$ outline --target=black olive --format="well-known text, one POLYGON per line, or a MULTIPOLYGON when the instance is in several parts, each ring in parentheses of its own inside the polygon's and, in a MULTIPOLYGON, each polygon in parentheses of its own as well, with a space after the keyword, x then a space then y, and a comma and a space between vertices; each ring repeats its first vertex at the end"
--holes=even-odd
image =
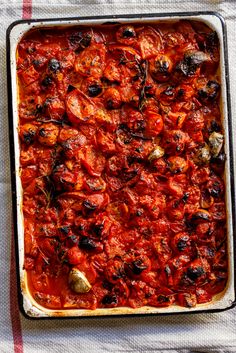
POLYGON ((42 112, 43 114, 44 109, 43 105, 38 104, 36 105, 35 116, 38 117, 42 112))
POLYGON ((89 211, 94 211, 97 207, 97 205, 93 204, 89 201, 88 200, 84 200, 83 202, 83 206, 89 211))
POLYGON ((202 89, 198 91, 198 96, 199 98, 204 100, 207 99, 207 94, 206 90, 202 89))
POLYGON ((104 305, 108 305, 117 304, 118 302, 116 295, 105 295, 102 300, 102 304, 104 305))
POLYGON ((180 252, 181 251, 185 250, 187 246, 187 242, 183 239, 180 239, 177 243, 177 248, 180 252))
POLYGON ((78 48, 82 48, 82 49, 89 46, 91 42, 92 37, 90 33, 77 32, 77 33, 72 34, 69 39, 70 44, 74 47, 78 48))
POLYGON ((159 60, 155 61, 156 72, 157 71, 159 73, 167 74, 169 69, 169 63, 166 61, 159 60))
POLYGON ((168 297, 164 295, 161 294, 157 296, 157 299, 158 303, 168 303, 170 301, 169 297, 168 297))
POLYGON ((112 99, 108 99, 110 100, 107 100, 107 108, 109 109, 113 109, 115 105, 114 101, 112 99))
POLYGON ((189 197, 190 196, 188 192, 185 192, 182 198, 182 200, 185 204, 188 199, 189 197))
POLYGON ((39 60, 33 60, 32 63, 35 67, 39 67, 41 63, 41 61, 39 60))
POLYGON ((84 231, 85 229, 85 225, 81 223, 78 227, 79 232, 80 231, 84 231))
POLYGON ((119 125, 119 129, 126 131, 129 131, 129 129, 126 123, 122 123, 119 125))
POLYGON ((177 97, 175 98, 179 99, 183 97, 185 93, 185 90, 181 88, 181 90, 180 88, 177 92, 177 97))
POLYGON ((207 256, 213 258, 215 256, 215 252, 214 249, 210 248, 207 248, 207 256))
POLYGON ((90 85, 88 88, 88 93, 90 97, 95 97, 99 95, 102 91, 102 87, 98 84, 92 84, 94 85, 90 85))
POLYGON ((69 93, 76 89, 75 87, 69 84, 67 89, 67 93, 69 93))
POLYGON ((165 91, 162 92, 162 94, 166 96, 171 97, 173 96, 175 92, 173 87, 172 86, 168 86, 165 91))
POLYGON ((123 38, 132 38, 136 36, 136 34, 133 28, 131 27, 125 27, 123 30, 122 34, 123 38))
POLYGON ((39 130, 39 134, 41 137, 45 137, 47 134, 44 128, 42 128, 39 130))
POLYGON ((181 61, 176 65, 176 71, 181 73, 185 76, 191 76, 195 74, 197 67, 197 65, 191 64, 192 63, 188 61, 190 60, 185 60, 185 59, 181 61))
POLYGON ((203 62, 207 60, 207 54, 203 53, 205 52, 198 51, 196 52, 186 54, 183 60, 179 62, 176 66, 176 70, 181 73, 185 76, 193 76, 195 73, 197 69, 203 62))
POLYGON ((78 237, 76 235, 72 235, 68 238, 72 241, 73 244, 77 244, 78 242, 78 237))
POLYGON ((66 226, 62 226, 58 229, 64 234, 68 234, 70 229, 70 226, 64 225, 66 226))
POLYGON ((164 270, 167 276, 170 276, 171 274, 171 270, 169 266, 167 266, 169 265, 165 266, 164 270))
POLYGON ((206 47, 207 51, 211 52, 213 48, 218 46, 218 42, 219 42, 218 36, 216 32, 216 31, 209 33, 206 39, 206 47))
POLYGON ((133 274, 138 275, 140 275, 146 268, 147 270, 147 266, 144 264, 143 263, 141 259, 137 259, 139 260, 136 260, 132 262, 130 267, 133 273, 133 274))
POLYGON ((218 82, 216 81, 210 80, 204 88, 198 91, 198 96, 201 101, 212 101, 216 99, 220 90, 220 86, 218 82))
POLYGON ((210 162, 218 165, 222 165, 224 164, 226 160, 226 156, 224 152, 222 152, 224 151, 220 152, 218 156, 214 157, 212 157, 210 161, 212 161, 210 162))
POLYGON ((95 224, 93 227, 93 231, 99 238, 102 234, 102 232, 104 228, 104 226, 101 222, 101 224, 95 224))
POLYGON ((205 273, 204 269, 200 266, 199 267, 193 268, 194 267, 189 267, 187 270, 187 277, 193 281, 197 280, 200 277, 205 273))
POLYGON ((221 183, 220 183, 216 181, 215 181, 209 189, 209 192, 212 197, 217 198, 221 196, 223 192, 222 188, 221 183))
POLYGON ((85 33, 87 34, 84 34, 81 40, 80 45, 82 48, 88 47, 90 45, 92 38, 91 34, 89 33, 85 33))
POLYGON ((143 210, 139 209, 137 210, 135 215, 138 217, 142 216, 143 212, 143 210))
POLYGON ((195 221, 202 220, 209 221, 210 219, 209 213, 207 212, 202 211, 198 211, 194 213, 191 218, 191 221, 195 221))
POLYGON ((111 291, 114 285, 106 280, 104 280, 102 284, 103 288, 107 289, 107 290, 111 291))
POLYGON ((55 72, 59 70, 60 68, 60 64, 58 60, 54 58, 50 60, 48 64, 48 67, 50 71, 55 72))
POLYGON ((80 238, 79 242, 79 246, 81 249, 88 250, 93 250, 97 248, 95 247, 97 247, 95 242, 91 239, 88 237, 84 236, 80 238))
POLYGON ((145 130, 146 124, 145 120, 138 120, 135 125, 135 131, 140 132, 145 130))
POLYGON ((35 132, 36 131, 34 131, 30 129, 29 128, 28 132, 27 132, 23 134, 24 142, 29 145, 30 144, 34 142, 35 132))
POLYGON ((214 120, 212 120, 211 123, 211 132, 215 131, 216 132, 220 132, 221 130, 221 128, 219 124, 214 120))
POLYGON ((144 86, 144 88, 145 94, 147 98, 153 97, 153 93, 149 92, 153 89, 153 86, 149 85, 150 86, 144 86))
POLYGON ((42 81, 42 83, 41 81, 42 86, 47 87, 51 85, 52 84, 52 80, 50 76, 46 76, 42 81))

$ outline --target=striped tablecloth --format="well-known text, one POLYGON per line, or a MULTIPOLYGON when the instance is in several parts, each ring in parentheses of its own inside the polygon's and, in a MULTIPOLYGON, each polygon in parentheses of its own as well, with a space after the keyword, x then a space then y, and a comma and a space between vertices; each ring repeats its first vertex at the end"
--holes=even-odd
POLYGON ((11 200, 8 134, 5 46, 5 33, 9 24, 15 20, 33 18, 99 15, 111 14, 190 11, 197 11, 208 10, 220 12, 226 20, 228 29, 229 49, 230 73, 234 130, 236 130, 236 31, 236 1, 204 0, 194 1, 180 0, 132 1, 90 0, 86 1, 66 0, 21 0, 1 0, 0 5, 0 63, 1 67, 0 92, 0 199, 0 324, 0 353, 41 353, 45 352, 70 353, 87 352, 92 353, 109 352, 133 352, 204 353, 208 352, 221 353, 236 352, 236 308, 227 312, 210 314, 159 317, 69 320, 59 321, 30 321, 21 316, 18 310, 16 284, 16 271, 13 242, 12 227, 11 200))

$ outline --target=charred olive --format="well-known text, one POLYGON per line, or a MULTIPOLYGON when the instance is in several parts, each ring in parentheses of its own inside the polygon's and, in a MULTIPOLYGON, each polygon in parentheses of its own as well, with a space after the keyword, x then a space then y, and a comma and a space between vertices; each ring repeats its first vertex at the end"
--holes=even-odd
POLYGON ((102 234, 102 232, 104 228, 104 226, 101 222, 101 224, 95 224, 93 227, 93 231, 99 238, 102 234))
POLYGON ((214 163, 218 165, 223 165, 225 163, 226 159, 226 155, 225 153, 221 151, 216 157, 212 157, 211 159, 211 163, 214 163))
POLYGON ((157 296, 157 301, 159 304, 164 303, 169 303, 170 302, 170 298, 167 296, 160 294, 157 296))
POLYGON ((95 247, 97 247, 95 242, 91 239, 88 237, 84 236, 80 238, 79 242, 79 246, 81 249, 88 250, 93 250, 97 248, 95 247))
POLYGON ((70 230, 70 226, 66 225, 62 226, 58 229, 64 234, 67 235, 68 234, 70 230))
POLYGON ((208 186, 208 190, 210 195, 214 198, 216 198, 220 197, 223 193, 223 186, 221 182, 216 180, 217 181, 215 181, 208 186))
POLYGON ((48 64, 48 67, 50 71, 55 72, 59 70, 60 68, 60 64, 58 60, 54 58, 50 60, 48 64))
POLYGON ((88 88, 88 93, 90 97, 95 97, 99 95, 102 91, 102 87, 101 86, 97 84, 92 84, 94 85, 90 85, 88 88))
POLYGON ((53 82, 51 77, 50 76, 46 76, 42 81, 41 83, 43 87, 47 87, 51 85, 52 83, 53 82))
POLYGON ((81 48, 82 49, 89 46, 91 42, 92 38, 92 37, 91 33, 76 32, 69 37, 69 41, 72 46, 77 48, 81 48))
POLYGON ((74 86, 69 84, 67 89, 67 93, 69 93, 76 89, 74 86))
POLYGON ((185 204, 186 203, 190 195, 188 192, 185 192, 182 198, 182 200, 185 204))
POLYGON ((206 47, 207 51, 211 52, 213 48, 218 46, 219 41, 218 36, 216 31, 214 31, 212 32, 207 35, 206 42, 206 47))
POLYGON ((108 305, 117 304, 118 302, 117 297, 114 295, 105 295, 102 300, 102 304, 104 305, 108 305))
POLYGON ((209 80, 211 81, 208 81, 207 85, 203 88, 198 91, 198 96, 199 98, 202 102, 207 101, 212 101, 216 99, 218 95, 220 88, 220 86, 218 82, 209 80))
POLYGON ((205 272, 203 268, 203 267, 200 266, 195 268, 193 267, 189 267, 187 270, 187 277, 193 281, 197 280, 200 277, 204 274, 205 274, 205 272))
POLYGON ((191 221, 194 222, 209 221, 211 220, 211 216, 210 216, 209 212, 203 209, 200 209, 198 210, 194 213, 193 214, 191 218, 191 221))
POLYGON ((141 259, 140 259, 133 261, 130 266, 132 271, 135 275, 139 275, 140 274, 146 269, 147 269, 147 266, 143 263, 141 259))
POLYGON ((175 93, 175 88, 171 86, 168 86, 161 94, 167 97, 174 97, 175 93))
POLYGON ((186 240, 182 239, 180 239, 177 243, 177 249, 180 251, 182 251, 186 249, 187 245, 187 244, 186 240))
POLYGON ((182 75, 187 76, 191 76, 195 75, 195 73, 198 67, 204 62, 209 60, 209 56, 203 52, 199 51, 195 51, 197 52, 193 52, 185 54, 184 59, 177 64, 176 67, 176 71, 181 73, 182 75))
POLYGON ((214 120, 212 120, 211 123, 210 127, 210 131, 208 132, 215 132, 213 131, 217 132, 220 132, 221 130, 221 128, 218 122, 214 120))
POLYGON ((136 36, 136 34, 133 27, 131 26, 126 26, 128 27, 124 27, 122 31, 122 34, 123 38, 132 38, 136 36))
POLYGON ((89 211, 93 211, 96 210, 97 206, 98 205, 93 204, 89 201, 88 200, 84 200, 83 203, 83 205, 85 208, 86 209, 89 211))

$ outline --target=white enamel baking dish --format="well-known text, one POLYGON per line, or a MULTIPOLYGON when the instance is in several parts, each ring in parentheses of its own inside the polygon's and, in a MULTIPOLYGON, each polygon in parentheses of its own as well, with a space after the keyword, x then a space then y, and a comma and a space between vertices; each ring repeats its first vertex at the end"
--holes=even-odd
POLYGON ((91 317, 117 315, 171 314, 222 311, 233 307, 235 303, 234 241, 235 215, 233 160, 232 131, 228 77, 228 67, 226 33, 226 29, 224 21, 219 14, 207 12, 201 13, 197 13, 187 13, 139 15, 127 15, 96 17, 58 19, 42 20, 18 21, 11 24, 7 31, 7 55, 9 106, 9 122, 11 157, 12 180, 13 205, 16 247, 16 255, 18 270, 19 302, 22 313, 28 318, 57 318, 80 317, 91 317), (143 307, 135 309, 127 307, 107 308, 92 310, 75 309, 67 310, 52 310, 44 308, 34 301, 30 293, 27 284, 26 272, 23 268, 24 258, 24 226, 22 210, 22 193, 21 182, 19 172, 19 157, 20 151, 18 135, 18 122, 16 62, 16 53, 17 45, 24 34, 32 28, 57 26, 64 27, 76 25, 87 25, 91 26, 107 23, 153 23, 161 21, 176 21, 181 19, 196 20, 203 22, 217 32, 220 43, 220 54, 221 58, 220 62, 221 82, 222 87, 221 94, 221 104, 223 124, 225 136, 225 152, 227 157, 225 171, 227 218, 228 258, 229 265, 228 270, 229 277, 225 290, 214 297, 212 302, 205 304, 199 304, 195 307, 190 309, 182 307, 176 305, 165 308, 143 307))

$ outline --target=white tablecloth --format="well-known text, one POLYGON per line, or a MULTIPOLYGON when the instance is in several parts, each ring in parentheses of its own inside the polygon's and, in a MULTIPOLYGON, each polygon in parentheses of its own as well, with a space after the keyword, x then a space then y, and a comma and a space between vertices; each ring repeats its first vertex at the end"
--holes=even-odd
POLYGON ((227 1, 214 0, 202 1, 173 0, 145 1, 113 1, 107 0, 84 1, 68 0, 46 1, 24 0, 20 1, 4 0, 0 4, 0 63, 1 67, 0 88, 0 214, 0 353, 41 353, 45 352, 68 353, 87 352, 91 353, 112 352, 125 352, 202 353, 210 352, 219 353, 236 352, 236 309, 221 313, 160 317, 105 318, 95 319, 52 321, 29 321, 19 314, 17 306, 15 280, 15 267, 11 244, 12 236, 12 223, 8 132, 7 95, 6 83, 5 38, 6 29, 11 22, 32 15, 33 18, 58 17, 134 13, 193 11, 211 10, 221 13, 226 20, 228 30, 230 77, 232 100, 232 111, 234 130, 236 132, 236 43, 236 4, 235 0, 227 1))

